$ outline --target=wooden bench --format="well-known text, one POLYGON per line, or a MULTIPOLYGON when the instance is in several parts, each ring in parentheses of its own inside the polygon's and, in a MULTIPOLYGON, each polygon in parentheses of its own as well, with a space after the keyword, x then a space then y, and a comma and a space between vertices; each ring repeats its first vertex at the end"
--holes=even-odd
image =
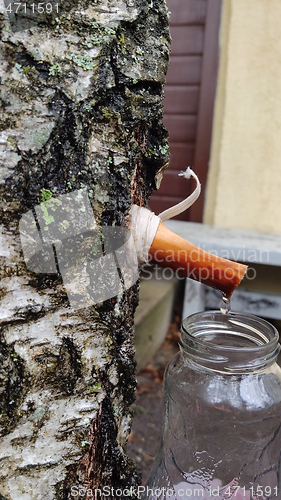
MULTIPOLYGON (((166 227, 185 239, 207 251, 228 259, 249 264, 248 278, 244 279, 231 298, 231 310, 247 312, 263 317, 281 320, 281 235, 248 230, 215 228, 204 224, 173 220, 165 221, 166 227)), ((183 319, 191 314, 208 309, 219 309, 221 301, 221 293, 190 279, 186 279, 183 310, 183 319)))

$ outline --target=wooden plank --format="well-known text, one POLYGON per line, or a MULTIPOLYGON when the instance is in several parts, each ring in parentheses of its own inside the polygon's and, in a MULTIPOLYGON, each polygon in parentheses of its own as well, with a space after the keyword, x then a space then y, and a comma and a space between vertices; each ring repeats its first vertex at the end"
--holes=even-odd
POLYGON ((169 132, 169 137, 171 142, 191 142, 195 141, 196 133, 197 117, 193 115, 175 115, 169 114, 164 116, 164 120, 163 121, 165 126, 169 132))
POLYGON ((189 166, 193 167, 194 157, 194 144, 190 144, 170 143, 170 159, 169 170, 178 170, 176 171, 185 170, 189 166))
POLYGON ((165 86, 165 97, 163 102, 164 106, 165 114, 197 114, 199 101, 199 86, 165 86))
MULTIPOLYGON (((170 151, 171 155, 169 169, 164 173, 164 177, 159 191, 152 195, 150 206, 153 210, 158 213, 178 203, 187 196, 192 188, 192 184, 177 176, 178 172, 185 169, 189 165, 193 168, 195 138, 197 123, 199 88, 201 77, 202 55, 204 47, 204 30, 207 0, 167 0, 168 7, 171 11, 171 25, 172 47, 170 65, 167 76, 164 103, 164 124, 168 128, 170 137, 170 151)), ((175 218, 181 220, 189 220, 189 211, 175 218)))
POLYGON ((166 80, 166 85, 178 85, 191 84, 193 85, 200 84, 201 74, 202 56, 192 56, 171 56, 169 69, 168 70, 166 80))
POLYGON ((204 26, 171 26, 170 29, 172 39, 171 50, 171 55, 202 54, 203 50, 204 34, 204 26))
POLYGON ((191 24, 204 24, 206 16, 206 0, 167 0, 167 4, 168 8, 171 12, 171 16, 170 19, 171 25, 178 24, 176 25, 191 24))
POLYGON ((208 0, 205 35, 203 63, 202 64, 202 78, 200 92, 197 130, 196 135, 196 145, 195 152, 194 169, 200 180, 202 187, 202 193, 198 201, 190 210, 190 219, 194 222, 202 222, 204 202, 204 195, 206 186, 209 160, 210 156, 212 131, 213 115, 217 81, 219 50, 219 31, 221 11, 222 0, 208 0))

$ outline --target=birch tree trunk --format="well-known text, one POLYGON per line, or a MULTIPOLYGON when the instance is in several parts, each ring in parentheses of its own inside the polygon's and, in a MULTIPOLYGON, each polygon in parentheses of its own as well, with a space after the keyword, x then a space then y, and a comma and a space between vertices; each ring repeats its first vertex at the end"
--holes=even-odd
MULTIPOLYGON (((134 312, 138 302, 138 283, 103 302, 85 307, 71 307, 62 277, 58 270, 33 272, 26 266, 19 231, 20 222, 27 213, 36 216, 36 209, 42 202, 86 189, 98 228, 128 225, 128 211, 133 203, 145 206, 168 159, 167 135, 162 123, 163 86, 169 57, 169 39, 167 10, 163 0, 95 0, 76 3, 70 1, 59 6, 59 13, 28 29, 13 32, 4 13, 0 14, 1 33, 0 204, 1 321, 0 388, 1 438, 0 461, 0 499, 45 500, 95 497, 93 489, 107 486, 111 491, 107 498, 117 498, 116 490, 138 485, 139 473, 135 465, 126 455, 125 446, 131 423, 130 406, 134 400, 135 374, 133 327, 134 312)), ((54 214, 51 210, 46 221, 47 228, 54 214)))

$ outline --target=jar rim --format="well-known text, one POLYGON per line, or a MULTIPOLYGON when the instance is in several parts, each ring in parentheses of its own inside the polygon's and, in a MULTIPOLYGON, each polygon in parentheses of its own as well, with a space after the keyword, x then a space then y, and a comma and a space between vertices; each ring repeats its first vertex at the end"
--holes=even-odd
POLYGON ((276 328, 270 323, 263 319, 248 313, 232 312, 225 314, 215 310, 196 313, 188 317, 182 322, 180 347, 182 352, 186 354, 191 358, 203 364, 213 366, 218 363, 221 369, 223 364, 227 371, 232 370, 236 371, 248 368, 267 366, 275 361, 280 351, 279 338, 279 334, 276 328))

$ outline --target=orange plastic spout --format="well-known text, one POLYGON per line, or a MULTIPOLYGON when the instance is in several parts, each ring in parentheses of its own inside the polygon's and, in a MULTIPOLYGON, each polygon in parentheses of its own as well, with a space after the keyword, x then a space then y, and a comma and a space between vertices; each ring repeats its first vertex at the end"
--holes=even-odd
POLYGON ((179 272, 184 276, 194 279, 221 291, 228 300, 241 281, 247 270, 246 265, 227 260, 206 252, 195 245, 185 240, 174 233, 167 228, 160 222, 155 236, 149 251, 150 259, 164 267, 169 267, 179 272))

